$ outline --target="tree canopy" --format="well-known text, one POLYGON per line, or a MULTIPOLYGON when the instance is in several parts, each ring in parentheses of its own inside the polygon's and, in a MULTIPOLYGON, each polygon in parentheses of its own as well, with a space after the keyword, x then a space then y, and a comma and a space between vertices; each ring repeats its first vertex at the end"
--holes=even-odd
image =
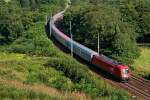
POLYGON ((7 42, 8 41, 14 40, 14 38, 17 38, 23 30, 23 25, 21 19, 21 12, 22 12, 19 7, 16 3, 17 2, 4 2, 3 0, 1 1, 0 2, 0 20, 1 18, 0 23, 0 30, 1 36, 3 36, 7 42))
POLYGON ((133 25, 127 22, 123 21, 122 17, 122 13, 120 13, 119 9, 114 8, 114 7, 103 4, 99 5, 94 6, 96 5, 91 6, 87 5, 83 7, 84 6, 75 6, 68 10, 64 17, 64 21, 62 22, 62 26, 66 34, 67 32, 69 36, 69 21, 72 21, 72 28, 73 38, 77 41, 84 45, 85 45, 94 50, 97 51, 98 39, 98 33, 100 37, 100 39, 99 37, 100 43, 100 53, 102 53, 108 56, 119 60, 125 63, 130 63, 132 62, 134 58, 138 57, 139 53, 139 51, 137 47, 136 46, 135 35, 135 30, 133 25))

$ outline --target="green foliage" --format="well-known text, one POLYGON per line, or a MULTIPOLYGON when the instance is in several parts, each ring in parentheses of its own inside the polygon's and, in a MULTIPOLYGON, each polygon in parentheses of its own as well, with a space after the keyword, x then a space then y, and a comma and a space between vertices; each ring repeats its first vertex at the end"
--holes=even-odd
MULTIPOLYGON (((82 91, 88 94, 93 98, 99 98, 99 99, 107 97, 112 98, 110 99, 115 100, 121 98, 121 100, 132 99, 128 97, 128 94, 127 94, 121 90, 118 90, 113 88, 109 85, 103 81, 99 78, 95 77, 96 76, 92 74, 86 66, 80 64, 66 56, 63 55, 63 58, 59 57, 60 58, 52 58, 48 61, 48 65, 46 66, 50 66, 58 70, 59 71, 63 72, 64 75, 69 78, 74 82, 74 86, 70 86, 72 87, 69 89, 73 90, 82 91)), ((56 84, 59 89, 60 84, 56 84)), ((61 82, 62 83, 64 82, 64 78, 61 82)), ((56 80, 55 82, 57 82, 56 80)))
POLYGON ((5 42, 5 37, 1 35, 1 32, 0 35, 0 45, 4 44, 5 42))
POLYGON ((24 82, 30 84, 39 83, 43 83, 49 86, 64 90, 70 90, 72 88, 73 84, 70 80, 70 79, 65 77, 60 71, 58 74, 58 72, 51 68, 44 68, 38 67, 40 68, 36 67, 39 69, 36 70, 31 68, 30 70, 29 68, 29 73, 26 81, 24 82))
POLYGON ((66 0, 16 0, 20 2, 21 6, 25 8, 29 8, 34 9, 39 7, 44 4, 48 4, 55 5, 63 7, 65 7, 65 6, 67 2, 66 0))
POLYGON ((100 52, 110 57, 116 58, 117 59, 128 64, 129 63, 130 63, 139 55, 139 51, 135 44, 135 37, 134 31, 129 23, 123 22, 121 19, 121 13, 116 9, 110 6, 105 7, 107 6, 104 4, 97 6, 86 6, 82 7, 78 6, 73 7, 65 14, 63 24, 63 28, 65 31, 65 33, 69 33, 69 21, 71 20, 73 24, 72 23, 72 28, 73 38, 77 41, 87 46, 92 49, 97 51, 97 48, 98 32, 100 36, 99 41, 100 39, 100 52))
MULTIPOLYGON (((140 38, 146 38, 146 34, 150 34, 150 19, 149 15, 150 11, 150 2, 147 0, 134 0, 136 1, 130 0, 125 0, 124 2, 123 0, 123 5, 120 6, 120 11, 122 14, 122 16, 123 20, 133 25, 138 37, 137 38, 138 42, 143 42, 145 41, 141 41, 140 38)), ((146 41, 149 42, 150 42, 150 41, 147 41, 148 39, 146 39, 146 41)), ((150 40, 150 37, 149 39, 150 40)))
POLYGON ((8 3, 7 3, 2 0, 1 2, 0 0, 0 20, 1 18, 0 23, 0 31, 1 35, 5 37, 5 41, 11 41, 19 37, 21 32, 23 31, 23 27, 20 14, 21 12, 20 8, 19 7, 14 0, 14 3, 13 1, 8 3))
POLYGON ((25 30, 27 30, 32 26, 34 21, 35 21, 35 19, 37 16, 34 18, 34 13, 33 12, 25 11, 24 12, 21 17, 22 23, 23 25, 25 30))
POLYGON ((71 5, 78 5, 87 4, 89 0, 69 0, 71 1, 71 5))
POLYGON ((40 99, 38 100, 43 99, 47 100, 50 99, 55 99, 57 98, 53 97, 40 93, 31 91, 32 90, 20 89, 16 89, 16 88, 3 85, 0 85, 0 91, 1 89, 0 94, 0 99, 17 99, 21 100, 28 99, 40 99))
POLYGON ((84 80, 81 79, 84 79, 86 81, 91 81, 91 79, 92 78, 88 77, 88 73, 87 72, 88 70, 82 66, 77 64, 78 63, 73 63, 73 61, 71 60, 67 60, 69 61, 65 60, 70 58, 67 57, 66 59, 59 58, 53 59, 50 60, 48 64, 48 65, 57 69, 58 70, 59 70, 63 71, 65 75, 71 79, 73 79, 71 80, 78 83, 84 80))
POLYGON ((37 83, 40 84, 44 84, 51 87, 54 87, 65 90, 71 90, 71 89, 73 86, 74 85, 72 81, 68 78, 61 72, 60 71, 56 71, 54 68, 46 66, 46 64, 49 59, 47 56, 47 58, 41 57, 31 57, 26 55, 20 54, 0 53, 1 57, 0 55, 0 77, 6 79, 17 80, 27 84, 33 84, 37 83))
POLYGON ((57 10, 66 5, 66 0, 52 0, 54 1, 49 0, 45 0, 45 2, 44 4, 44 0, 12 0, 8 2, 1 0, 0 3, 0 20, 0 37, 1 35, 0 41, 2 42, 4 42, 0 44, 9 43, 10 43, 17 39, 23 34, 24 34, 24 31, 28 30, 35 22, 42 21, 42 22, 45 21, 45 17, 46 15, 50 15, 51 12, 55 13, 57 10), (44 6, 46 8, 44 12, 43 10, 44 6), (20 7, 20 3, 21 5, 23 8, 20 7))
POLYGON ((136 59, 139 54, 140 51, 139 50, 136 46, 136 45, 135 41, 130 39, 129 36, 130 38, 129 34, 126 33, 122 34, 121 35, 119 27, 116 27, 116 32, 114 33, 116 33, 113 38, 112 46, 111 50, 113 50, 112 55, 113 58, 118 59, 118 60, 124 62, 122 63, 130 64, 128 63, 133 63, 133 59, 136 59))
POLYGON ((64 90, 71 90, 74 85, 72 82, 73 81, 69 81, 71 80, 63 76, 59 77, 61 76, 57 77, 53 78, 55 79, 48 80, 49 82, 49 86, 52 86, 59 89, 64 90))
POLYGON ((55 48, 50 47, 52 46, 49 41, 45 33, 43 25, 44 27, 44 24, 42 23, 38 23, 34 25, 33 28, 28 31, 24 32, 21 37, 16 40, 12 43, 8 49, 9 52, 24 53, 32 55, 36 55, 49 56, 53 56, 57 54, 57 51, 53 49, 55 48))
POLYGON ((39 6, 39 0, 17 0, 20 4, 22 7, 27 8, 32 8, 33 9, 39 6))
POLYGON ((139 58, 137 58, 131 66, 132 69, 134 73, 135 73, 149 80, 150 80, 150 65, 149 67, 150 63, 150 59, 149 61, 150 57, 150 48, 147 44, 147 46, 143 44, 141 44, 141 47, 139 47, 141 50, 141 54, 139 58))
POLYGON ((22 7, 30 7, 30 1, 28 0, 19 0, 22 7))

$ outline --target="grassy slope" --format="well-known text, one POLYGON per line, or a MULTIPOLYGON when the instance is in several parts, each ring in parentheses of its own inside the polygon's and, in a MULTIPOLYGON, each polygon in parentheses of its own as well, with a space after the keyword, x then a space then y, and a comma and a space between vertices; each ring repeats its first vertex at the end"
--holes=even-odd
POLYGON ((52 99, 56 100, 57 99, 63 100, 70 99, 78 99, 87 100, 86 96, 85 95, 80 93, 76 93, 64 91, 60 91, 54 88, 51 88, 42 84, 43 85, 34 84, 36 85, 30 85, 24 84, 18 81, 2 79, 0 77, 0 90, 1 88, 0 94, 0 98, 3 99, 7 99, 5 98, 10 99, 10 98, 15 99, 26 99, 24 98, 29 99, 29 98, 36 99, 45 99, 43 100, 48 99, 46 100, 52 99))
POLYGON ((141 51, 141 56, 137 59, 135 61, 133 65, 131 66, 134 66, 134 72, 137 74, 141 75, 141 76, 146 78, 150 80, 150 47, 144 47, 142 46, 140 47, 141 51))
MULTIPOLYGON (((38 78, 38 74, 45 72, 48 78, 49 76, 49 80, 56 80, 54 79, 60 77, 64 77, 69 81, 62 73, 52 68, 44 69, 46 68, 42 65, 48 60, 48 57, 31 57, 24 54, 8 53, 0 52, 0 90, 1 88, 0 94, 0 98, 4 99, 9 98, 21 99, 26 98, 34 98, 39 99, 44 97, 46 99, 50 98, 53 99, 77 99, 75 98, 82 99, 89 99, 83 94, 74 93, 68 92, 60 92, 57 90, 49 87, 45 85, 41 82, 43 81, 38 78), (24 84, 24 83, 28 83, 29 85, 24 84), (30 72, 28 71, 29 69, 30 71, 30 72), (10 91, 11 89, 11 93, 10 91), (23 94, 23 98, 22 96, 23 94)), ((50 85, 53 85, 53 83, 50 83, 50 85)))

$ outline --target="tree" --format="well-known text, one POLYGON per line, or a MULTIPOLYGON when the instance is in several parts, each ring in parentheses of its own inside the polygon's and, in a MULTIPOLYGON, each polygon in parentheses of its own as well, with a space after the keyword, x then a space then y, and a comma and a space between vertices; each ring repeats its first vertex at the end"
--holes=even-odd
MULTIPOLYGON (((134 31, 132 27, 129 23, 123 22, 121 19, 121 13, 116 9, 111 7, 111 6, 100 5, 98 6, 87 6, 80 8, 73 8, 68 11, 64 17, 63 25, 64 29, 69 29, 69 21, 71 20, 73 24, 72 27, 72 31, 74 39, 84 45, 96 51, 97 51, 97 38, 98 32, 100 36, 100 52, 110 57, 115 58, 121 61, 126 61, 126 63, 129 63, 134 60, 133 59, 137 57, 139 53, 137 47, 136 49, 134 34, 135 36, 134 31)), ((65 30, 65 32, 69 33, 69 30, 65 30)))
POLYGON ((113 50, 112 53, 112 57, 121 61, 127 64, 130 63, 132 63, 133 59, 137 58, 139 55, 139 51, 137 47, 136 46, 135 40, 133 40, 129 37, 131 37, 129 34, 125 33, 121 33, 119 25, 115 25, 115 33, 113 37, 113 41, 111 43, 111 50, 113 50))
POLYGON ((20 16, 21 11, 19 7, 18 7, 16 2, 14 1, 12 1, 8 3, 1 1, 0 4, 1 5, 0 8, 1 9, 0 12, 0 30, 1 36, 5 37, 6 42, 7 41, 11 41, 17 38, 24 29, 23 28, 22 22, 20 16))
MULTIPOLYGON (((147 0, 134 0, 136 1, 130 0, 124 0, 122 3, 124 4, 120 6, 120 11, 122 14, 122 20, 123 18, 124 22, 127 22, 133 25, 136 33, 137 34, 135 38, 137 38, 138 43, 139 42, 143 42, 139 40, 145 40, 143 39, 148 37, 144 37, 146 36, 150 36, 147 34, 150 34, 150 19, 149 15, 150 11, 150 2, 147 0)), ((150 42, 150 38, 149 38, 149 42, 150 42)), ((147 40, 148 40, 148 39, 145 39, 147 40)))
POLYGON ((30 6, 30 0, 19 0, 22 7, 24 7, 29 8, 30 6))

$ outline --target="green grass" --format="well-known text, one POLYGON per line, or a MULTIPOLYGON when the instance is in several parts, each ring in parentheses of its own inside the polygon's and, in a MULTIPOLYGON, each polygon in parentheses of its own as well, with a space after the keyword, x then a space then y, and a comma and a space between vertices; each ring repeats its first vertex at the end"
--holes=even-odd
POLYGON ((59 98, 57 96, 55 97, 50 96, 45 94, 39 93, 31 90, 23 89, 18 89, 13 87, 7 86, 0 84, 0 99, 3 100, 22 100, 29 99, 44 100, 42 99, 47 100, 55 100, 59 98))
MULTIPOLYGON (((53 68, 44 66, 44 64, 46 64, 49 58, 47 57, 41 57, 33 56, 31 57, 24 54, 5 53, 1 53, 0 51, 0 76, 6 79, 12 79, 21 81, 29 84, 38 83, 47 83, 47 85, 54 85, 53 82, 54 81, 58 79, 63 78, 65 80, 64 83, 64 84, 68 82, 70 83, 71 82, 69 78, 65 77, 62 72, 58 71, 53 68), (45 82, 45 80, 49 80, 49 82, 45 82), (46 79, 47 78, 49 79, 46 79)), ((63 83, 62 84, 63 86, 63 83)))
POLYGON ((42 99, 47 100, 67 100, 65 99, 70 100, 75 100, 79 99, 83 100, 87 100, 91 99, 88 97, 83 93, 78 93, 67 91, 60 91, 57 89, 48 87, 48 86, 42 84, 42 85, 37 84, 33 85, 28 85, 18 81, 13 80, 9 80, 1 79, 0 77, 0 99, 3 100, 10 99, 8 100, 12 99, 11 100, 13 99, 18 100, 31 99, 38 100, 36 99, 40 100, 38 99, 44 100, 42 99))
POLYGON ((142 46, 140 47, 141 51, 141 56, 137 59, 135 61, 133 65, 132 64, 135 73, 140 75, 145 78, 150 80, 150 47, 146 47, 142 46))
MULTIPOLYGON (((66 90, 66 92, 66 93, 56 96, 58 98, 68 98, 75 99, 75 95, 73 95, 74 93, 68 91, 67 93, 67 90, 70 90, 74 84, 71 80, 64 75, 63 72, 55 70, 56 69, 49 66, 46 66, 46 65, 50 58, 51 59, 53 58, 49 57, 45 57, 33 56, 29 56, 25 54, 11 53, 4 52, 0 52, 0 78, 4 79, 5 80, 12 81, 14 80, 19 82, 23 84, 28 84, 32 86, 36 85, 37 84, 42 85, 44 84, 45 86, 52 87, 64 90, 66 90)), ((3 91, 0 91, 0 97, 3 98, 20 99, 27 98, 25 97, 32 99, 40 99, 42 95, 43 96, 47 99, 51 99, 51 97, 41 93, 36 93, 25 90, 21 90, 16 88, 6 88, 5 86, 3 87, 0 83, 0 89, 3 91), (23 93, 25 95, 22 97, 23 93), (33 94, 33 98, 32 96, 33 94), (13 91, 10 91, 11 90, 13 91)), ((86 98, 86 96, 84 94, 83 97, 79 95, 79 98, 86 98)), ((1 84, 1 79, 0 82, 1 84)), ((41 91, 36 91, 39 92, 41 91)), ((11 82, 10 83, 11 85, 11 82)))

